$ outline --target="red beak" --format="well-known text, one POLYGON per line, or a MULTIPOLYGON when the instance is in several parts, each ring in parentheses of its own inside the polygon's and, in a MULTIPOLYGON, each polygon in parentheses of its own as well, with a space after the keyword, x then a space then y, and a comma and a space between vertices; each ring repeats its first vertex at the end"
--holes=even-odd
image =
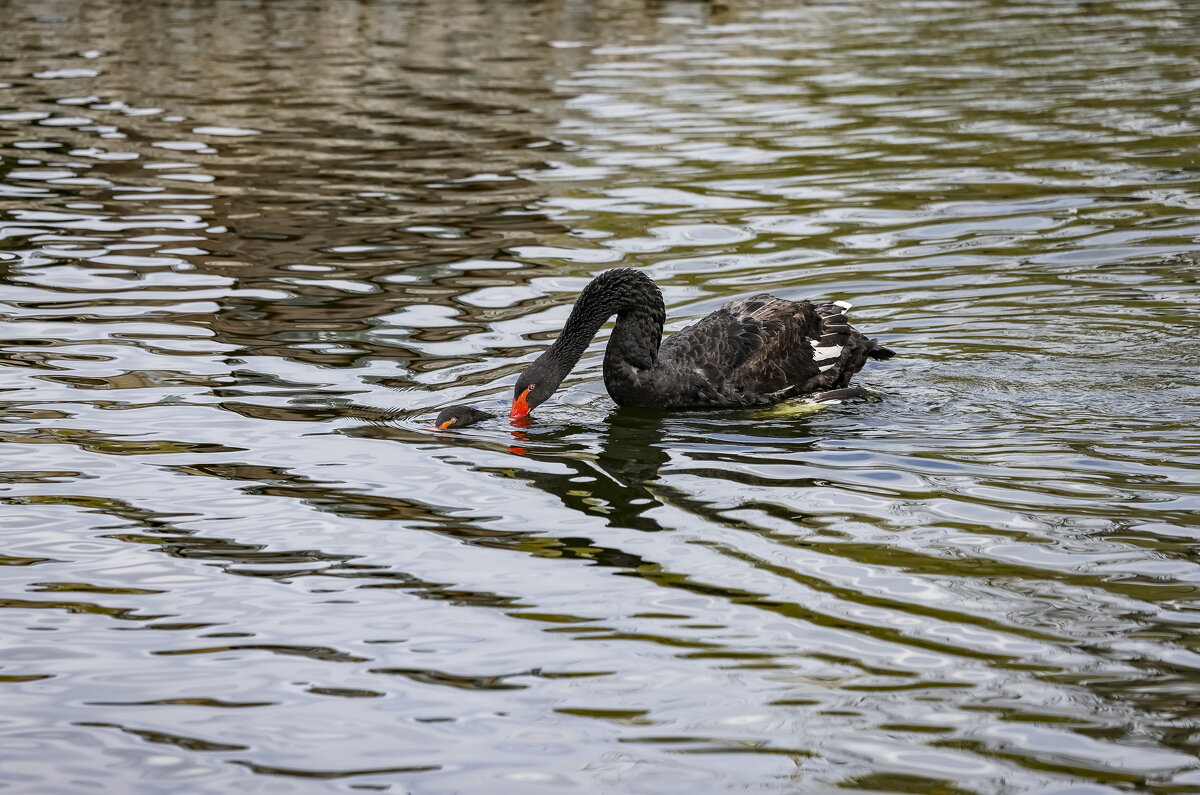
POLYGON ((527 401, 527 397, 532 388, 527 388, 513 401, 510 413, 510 419, 521 419, 530 413, 531 409, 527 401))

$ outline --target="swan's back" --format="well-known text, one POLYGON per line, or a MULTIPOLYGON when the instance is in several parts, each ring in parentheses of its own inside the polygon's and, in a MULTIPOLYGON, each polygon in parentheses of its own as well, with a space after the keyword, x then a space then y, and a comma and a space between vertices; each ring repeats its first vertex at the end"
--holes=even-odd
POLYGON ((844 387, 869 358, 889 358, 893 353, 852 328, 844 315, 848 306, 784 300, 764 293, 730 302, 693 325, 665 339, 646 392, 649 399, 637 401, 637 405, 664 407, 743 406, 768 404, 797 395, 844 387))

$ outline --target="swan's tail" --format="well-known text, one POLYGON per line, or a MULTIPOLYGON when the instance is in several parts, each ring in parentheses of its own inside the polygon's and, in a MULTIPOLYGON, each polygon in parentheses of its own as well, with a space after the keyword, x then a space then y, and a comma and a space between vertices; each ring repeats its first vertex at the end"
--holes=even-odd
MULTIPOLYGON (((825 329, 833 330, 831 326, 837 326, 840 331, 843 324, 847 331, 856 332, 848 323, 844 315, 853 307, 848 301, 833 301, 831 305, 840 308, 840 313, 835 310, 823 314, 822 321, 825 329)), ((879 360, 886 360, 896 355, 894 351, 883 346, 876 339, 866 339, 867 349, 866 354, 869 358, 879 360)))
POLYGON ((860 370, 869 359, 884 360, 895 356, 894 351, 883 346, 876 340, 867 337, 850 325, 846 316, 851 305, 843 300, 817 306, 816 310, 820 321, 818 337, 810 340, 813 350, 813 360, 819 374, 815 384, 808 388, 813 391, 822 391, 848 388, 851 377, 860 370))

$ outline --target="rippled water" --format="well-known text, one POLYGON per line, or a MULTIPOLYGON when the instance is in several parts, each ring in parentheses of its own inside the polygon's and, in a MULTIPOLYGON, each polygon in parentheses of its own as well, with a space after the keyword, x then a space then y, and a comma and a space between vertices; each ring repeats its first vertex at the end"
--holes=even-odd
POLYGON ((598 0, 285 3, 19 0, 2 4, 8 30, 0 56, 1 481, 0 786, 18 792, 293 792, 371 790, 414 793, 1017 792, 1200 792, 1200 554, 1200 221, 1198 3, 1188 1, 819 3, 598 0), (640 267, 662 284, 675 328, 733 298, 760 291, 854 301, 854 322, 902 354, 859 375, 875 397, 824 409, 662 414, 614 409, 599 380, 602 340, 527 430, 496 420, 455 434, 426 431, 436 409, 455 401, 502 409, 516 372, 552 339, 589 275, 615 265, 640 267))

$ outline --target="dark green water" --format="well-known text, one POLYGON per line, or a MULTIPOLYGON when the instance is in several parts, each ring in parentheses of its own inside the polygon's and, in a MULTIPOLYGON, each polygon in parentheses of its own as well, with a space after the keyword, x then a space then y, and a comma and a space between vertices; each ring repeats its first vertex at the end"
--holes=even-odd
POLYGON ((0 1, 0 364, 0 791, 39 793, 745 793, 1200 793, 1200 322, 1199 5, 1189 0, 1110 2, 486 2, 0 1), (655 414, 615 410, 599 382, 602 339, 527 430, 497 420, 453 435, 425 431, 437 408, 457 401, 501 409, 517 371, 553 338, 589 275, 613 266, 640 267, 661 284, 676 328, 732 298, 760 291, 853 301, 855 324, 903 354, 859 375, 877 399, 820 410, 655 414))

